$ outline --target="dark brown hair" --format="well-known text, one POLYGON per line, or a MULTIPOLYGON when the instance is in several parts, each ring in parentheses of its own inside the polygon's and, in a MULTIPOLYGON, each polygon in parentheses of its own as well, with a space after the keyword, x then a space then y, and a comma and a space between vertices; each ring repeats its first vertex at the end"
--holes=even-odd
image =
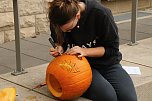
POLYGON ((53 0, 51 3, 50 1, 49 14, 48 16, 50 21, 50 27, 51 25, 54 29, 57 36, 58 42, 60 44, 62 44, 64 40, 62 34, 62 32, 59 26, 61 26, 65 24, 73 18, 75 17, 79 10, 78 0, 53 0))

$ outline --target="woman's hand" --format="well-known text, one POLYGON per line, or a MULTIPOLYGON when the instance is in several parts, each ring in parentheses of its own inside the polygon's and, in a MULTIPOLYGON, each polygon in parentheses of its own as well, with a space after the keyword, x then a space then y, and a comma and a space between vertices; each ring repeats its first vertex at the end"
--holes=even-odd
POLYGON ((56 57, 62 54, 63 52, 63 47, 62 46, 58 46, 54 49, 55 48, 50 48, 50 55, 53 55, 51 56, 56 57))
POLYGON ((87 48, 82 48, 78 46, 76 46, 66 51, 65 53, 70 55, 74 55, 75 54, 79 56, 77 57, 84 57, 82 56, 89 57, 102 57, 105 53, 105 48, 103 47, 87 48))
POLYGON ((82 57, 87 55, 85 51, 87 49, 83 48, 82 48, 78 46, 74 46, 74 47, 66 51, 65 54, 74 55, 78 55, 78 57, 82 57))

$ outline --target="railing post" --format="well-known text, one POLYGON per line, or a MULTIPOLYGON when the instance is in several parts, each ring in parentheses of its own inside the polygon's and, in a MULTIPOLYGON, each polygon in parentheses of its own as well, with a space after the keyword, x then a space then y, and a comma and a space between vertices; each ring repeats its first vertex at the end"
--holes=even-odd
POLYGON ((20 50, 20 29, 19 20, 19 16, 18 11, 19 13, 18 6, 18 1, 17 0, 13 0, 13 4, 14 16, 14 20, 15 34, 15 39, 16 53, 16 70, 12 73, 10 74, 17 76, 15 75, 19 75, 25 73, 26 73, 22 67, 21 69, 21 65, 20 50))
POLYGON ((138 4, 138 0, 132 0, 132 11, 131 24, 131 42, 128 44, 132 46, 133 45, 137 45, 136 38, 136 27, 137 23, 136 25, 137 18, 138 4))

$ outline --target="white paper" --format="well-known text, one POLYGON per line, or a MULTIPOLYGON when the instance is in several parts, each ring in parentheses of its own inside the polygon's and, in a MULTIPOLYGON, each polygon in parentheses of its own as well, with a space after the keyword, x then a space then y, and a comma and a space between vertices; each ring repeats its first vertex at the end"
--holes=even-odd
POLYGON ((141 75, 141 72, 139 67, 126 66, 122 66, 124 69, 128 74, 132 74, 141 75))

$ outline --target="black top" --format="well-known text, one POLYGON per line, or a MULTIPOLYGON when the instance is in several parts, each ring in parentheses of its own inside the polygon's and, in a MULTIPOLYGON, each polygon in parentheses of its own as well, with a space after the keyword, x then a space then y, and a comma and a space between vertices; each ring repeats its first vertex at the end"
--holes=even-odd
MULTIPOLYGON (((101 46, 105 48, 105 52, 104 56, 100 57, 86 57, 92 67, 97 68, 107 67, 114 64, 118 63, 121 61, 122 57, 121 53, 119 51, 119 42, 118 29, 114 21, 114 19, 110 10, 95 0, 80 0, 86 4, 86 6, 85 10, 81 15, 81 17, 78 23, 79 27, 78 29, 77 26, 69 32, 63 33, 64 37, 64 42, 63 46, 65 50, 72 47, 77 45, 78 46, 85 48, 101 47, 99 46, 101 46)), ((54 32, 52 28, 51 29, 51 37, 55 40, 53 41, 57 42, 55 33, 54 32)))

